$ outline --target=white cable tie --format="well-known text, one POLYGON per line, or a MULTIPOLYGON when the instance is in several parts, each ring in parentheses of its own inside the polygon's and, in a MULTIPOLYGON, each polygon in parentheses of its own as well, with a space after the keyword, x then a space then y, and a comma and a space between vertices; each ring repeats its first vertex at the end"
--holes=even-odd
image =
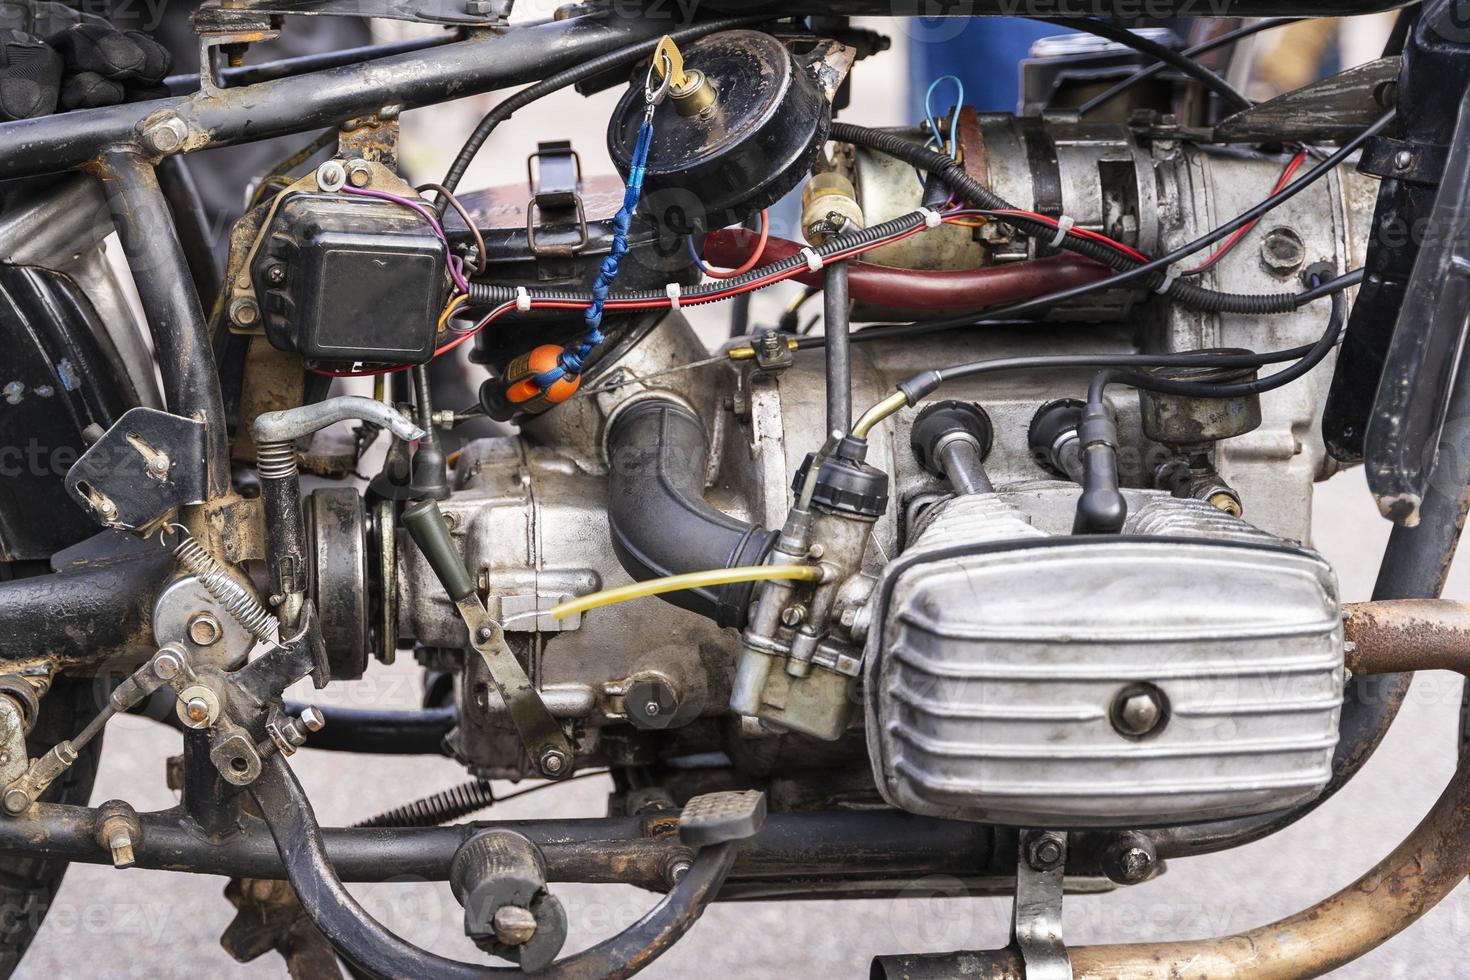
POLYGON ((1166 295, 1179 278, 1177 266, 1170 266, 1162 283, 1155 291, 1157 293, 1161 295, 1166 295))
POLYGON ((680 299, 681 295, 680 284, 677 282, 669 282, 666 286, 666 292, 670 300, 672 310, 679 310, 681 307, 680 299))
POLYGON ((527 288, 523 286, 517 286, 516 291, 515 309, 520 312, 525 312, 531 309, 531 300, 527 288))
POLYGON ((942 216, 937 212, 926 207, 921 207, 917 209, 917 213, 923 215, 925 227, 932 229, 939 226, 942 222, 942 216))
POLYGON ((1056 249, 1062 246, 1069 232, 1074 228, 1076 223, 1074 219, 1069 216, 1063 215, 1057 219, 1057 233, 1054 239, 1049 243, 1049 247, 1056 249))
POLYGON ((820 254, 810 247, 804 247, 799 253, 805 257, 808 269, 813 272, 820 271, 824 265, 824 260, 820 254))

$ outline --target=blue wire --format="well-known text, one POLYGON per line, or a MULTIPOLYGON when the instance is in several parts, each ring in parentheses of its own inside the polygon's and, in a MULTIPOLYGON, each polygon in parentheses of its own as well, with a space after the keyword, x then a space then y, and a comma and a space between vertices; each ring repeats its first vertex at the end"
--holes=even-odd
POLYGON ((536 385, 544 390, 565 377, 580 375, 587 357, 605 339, 600 329, 606 301, 612 285, 618 276, 620 263, 629 249, 628 237, 632 218, 640 200, 647 160, 653 136, 652 121, 645 121, 640 129, 633 153, 622 206, 613 219, 613 241, 608 254, 602 261, 598 276, 591 289, 592 301, 584 315, 585 331, 582 342, 576 350, 566 349, 559 356, 556 366, 533 377, 536 385))
MULTIPOLYGON (((951 74, 938 77, 933 80, 926 91, 924 102, 925 118, 929 125, 933 141, 937 141, 940 152, 945 152, 944 142, 940 136, 940 129, 932 104, 933 94, 938 86, 947 81, 953 82, 957 92, 955 107, 957 112, 964 103, 964 83, 956 76, 951 74)), ((953 132, 954 120, 952 120, 949 154, 957 162, 959 153, 957 135, 953 132)), ((927 187, 923 176, 916 167, 916 172, 921 188, 927 187)))
MULTIPOLYGON (((964 84, 957 76, 951 74, 938 77, 931 83, 926 92, 924 102, 925 116, 936 139, 940 139, 940 147, 943 152, 943 140, 939 138, 940 129, 932 105, 932 97, 937 87, 947 81, 952 82, 957 90, 955 106, 957 112, 964 103, 964 84)), ((949 151, 951 158, 957 161, 959 153, 957 136, 953 131, 955 120, 952 120, 952 129, 950 135, 950 147, 949 151)))
POLYGON ((686 238, 687 247, 690 255, 703 273, 709 274, 711 270, 696 249, 693 242, 693 236, 689 234, 686 238))

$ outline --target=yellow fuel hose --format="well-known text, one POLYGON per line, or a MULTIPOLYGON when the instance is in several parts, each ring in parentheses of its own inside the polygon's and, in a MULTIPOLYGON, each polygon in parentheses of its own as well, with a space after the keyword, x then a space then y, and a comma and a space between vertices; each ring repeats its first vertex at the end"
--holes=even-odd
POLYGON ((558 619, 563 619, 589 610, 635 599, 677 591, 746 582, 777 580, 816 582, 823 578, 823 570, 817 566, 795 565, 767 565, 729 568, 690 573, 655 579, 589 594, 556 605, 544 613, 558 619))
POLYGON ((907 395, 903 391, 898 391, 879 402, 867 410, 852 427, 851 434, 859 438, 865 438, 877 424, 908 405, 907 395))

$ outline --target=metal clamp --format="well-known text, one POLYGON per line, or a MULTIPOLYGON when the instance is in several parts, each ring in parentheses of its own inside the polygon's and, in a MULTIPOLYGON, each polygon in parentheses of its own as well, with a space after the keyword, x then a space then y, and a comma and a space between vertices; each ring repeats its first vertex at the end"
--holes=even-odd
POLYGON ((1072 980, 1073 974, 1062 930, 1062 911, 1064 872, 1067 853, 1066 833, 1031 831, 1020 834, 1017 863, 1017 880, 1013 907, 1012 944, 1020 950, 1028 980, 1072 980))

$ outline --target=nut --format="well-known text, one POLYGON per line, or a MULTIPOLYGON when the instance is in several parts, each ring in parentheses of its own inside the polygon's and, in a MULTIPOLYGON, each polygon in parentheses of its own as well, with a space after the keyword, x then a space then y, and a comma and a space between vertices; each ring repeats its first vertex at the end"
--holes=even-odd
POLYGON ((223 629, 217 618, 209 612, 199 612, 190 618, 187 625, 187 631, 191 641, 200 646, 211 646, 220 640, 223 634, 223 629))
POLYGON ((516 946, 523 945, 531 940, 535 934, 537 925, 534 915, 529 909, 514 905, 505 905, 496 910, 492 920, 492 928, 497 941, 507 946, 516 946))
POLYGON ((569 761, 565 752, 554 748, 543 751, 539 761, 541 771, 548 776, 555 776, 560 774, 567 768, 569 761))

